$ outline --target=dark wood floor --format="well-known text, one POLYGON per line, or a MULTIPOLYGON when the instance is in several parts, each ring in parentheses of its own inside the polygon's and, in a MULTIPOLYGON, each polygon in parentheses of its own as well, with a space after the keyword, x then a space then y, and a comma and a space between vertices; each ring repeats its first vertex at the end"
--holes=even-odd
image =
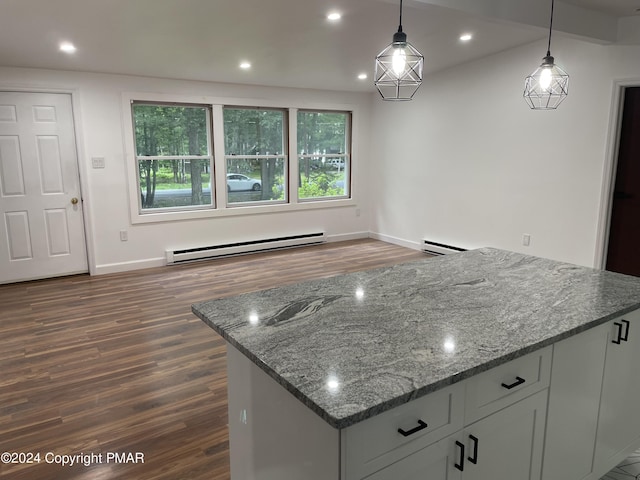
POLYGON ((192 314, 189 305, 199 301, 423 258, 426 254, 373 240, 359 240, 104 276, 92 277, 85 275, 0 286, 0 452, 40 453, 40 464, 0 464, 0 478, 20 480, 79 479, 186 479, 229 480, 225 348, 222 339, 192 314), (69 467, 46 462, 57 459, 49 455, 103 454, 102 463, 69 467), (144 454, 144 464, 106 464, 107 452, 144 454))

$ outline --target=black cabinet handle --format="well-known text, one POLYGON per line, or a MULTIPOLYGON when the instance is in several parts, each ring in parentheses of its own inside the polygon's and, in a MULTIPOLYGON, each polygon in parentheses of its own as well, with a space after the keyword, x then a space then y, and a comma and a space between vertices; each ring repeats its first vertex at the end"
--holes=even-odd
POLYGON ((621 322, 623 323, 614 322, 614 324, 617 328, 616 338, 611 342, 619 345, 623 341, 628 341, 628 338, 630 326, 630 322, 626 320, 622 319, 621 322), (624 323, 624 335, 623 332, 623 325, 624 323))
POLYGON ((454 442, 460 449, 459 463, 454 463, 454 467, 460 471, 464 471, 465 448, 464 444, 458 441, 454 442))
POLYGON ((628 341, 629 330, 630 326, 630 322, 626 320, 622 319, 621 321, 625 324, 625 331, 624 335, 621 335, 620 340, 623 341, 628 341))
POLYGON ((473 455, 468 457, 467 460, 473 464, 477 464, 478 456, 478 445, 479 441, 478 438, 473 435, 469 435, 470 440, 473 442, 473 455))
POLYGON ((501 386, 509 390, 514 388, 524 383, 525 383, 526 380, 518 376, 517 376, 515 382, 509 385, 502 383, 501 386))
POLYGON ((618 322, 614 322, 614 324, 617 328, 617 332, 614 339, 613 338, 612 343, 617 344, 621 344, 622 338, 622 324, 618 322))
POLYGON ((418 432, 419 431, 424 429, 428 427, 427 423, 423 422, 422 420, 418 420, 418 426, 410 430, 406 431, 400 428, 398 428, 398 432, 405 437, 407 437, 418 432))

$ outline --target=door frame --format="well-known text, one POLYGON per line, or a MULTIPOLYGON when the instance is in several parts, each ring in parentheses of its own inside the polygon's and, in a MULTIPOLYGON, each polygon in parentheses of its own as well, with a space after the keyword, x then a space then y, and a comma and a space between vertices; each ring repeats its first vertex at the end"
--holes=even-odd
POLYGON ((39 87, 16 84, 4 83, 0 82, 0 92, 32 93, 65 94, 70 96, 71 101, 74 135, 74 143, 76 150, 76 159, 78 170, 82 207, 83 231, 88 269, 91 276, 96 275, 96 268, 93 231, 90 213, 91 199, 90 190, 87 182, 88 174, 86 162, 81 161, 81 158, 85 158, 84 144, 82 127, 82 114, 80 106, 80 92, 78 88, 39 87))
POLYGON ((606 267, 609 239, 610 224, 613 204, 613 194, 616 178, 623 110, 624 110, 624 90, 629 87, 640 87, 640 78, 627 79, 614 81, 612 91, 611 111, 610 115, 605 158, 603 169, 600 204, 600 211, 598 217, 597 231, 594 261, 594 267, 604 270, 606 267))

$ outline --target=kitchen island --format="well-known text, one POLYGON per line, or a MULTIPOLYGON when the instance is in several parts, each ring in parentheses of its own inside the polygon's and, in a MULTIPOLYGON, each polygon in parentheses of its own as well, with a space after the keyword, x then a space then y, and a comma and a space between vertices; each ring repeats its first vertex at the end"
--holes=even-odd
POLYGON ((601 408, 607 368, 615 372, 628 358, 616 360, 609 345, 626 347, 632 357, 640 348, 632 333, 640 334, 640 279, 495 249, 487 248, 195 304, 192 311, 228 341, 230 451, 233 480, 387 479, 411 478, 421 472, 429 478, 490 478, 508 471, 508 478, 592 478, 639 442, 640 427, 622 447, 599 446, 599 436, 621 413, 607 415, 608 407, 601 408), (558 449, 563 449, 587 465, 574 476, 572 471, 561 471, 558 449), (590 416, 589 429, 575 446, 564 445, 567 430, 584 424, 585 414, 590 416), (577 361, 592 363, 583 376, 573 371, 577 361), (579 403, 570 412, 564 412, 574 401, 579 403))

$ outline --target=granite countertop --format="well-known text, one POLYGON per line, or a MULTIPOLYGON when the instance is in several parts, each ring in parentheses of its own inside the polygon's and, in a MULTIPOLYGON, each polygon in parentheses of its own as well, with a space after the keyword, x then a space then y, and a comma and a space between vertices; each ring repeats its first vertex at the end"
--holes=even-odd
POLYGON ((640 307, 640 278, 602 271, 496 249, 485 248, 433 258, 200 303, 192 306, 193 312, 284 387, 335 428, 344 428, 389 409, 595 326, 640 307))

